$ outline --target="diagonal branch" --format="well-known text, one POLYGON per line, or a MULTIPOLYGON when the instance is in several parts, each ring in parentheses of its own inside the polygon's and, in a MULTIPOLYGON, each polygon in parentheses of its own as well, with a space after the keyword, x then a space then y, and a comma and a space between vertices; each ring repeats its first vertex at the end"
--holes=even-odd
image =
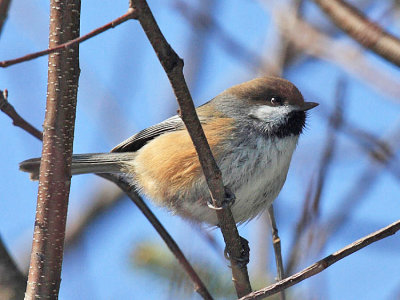
POLYGON ((373 233, 358 240, 334 253, 326 257, 303 270, 285 279, 267 287, 251 293, 239 299, 241 300, 262 299, 277 293, 281 291, 323 271, 333 264, 355 252, 375 242, 395 234, 396 232, 400 230, 400 220, 399 220, 373 233))
POLYGON ((12 65, 27 61, 49 54, 65 49, 68 49, 78 43, 81 43, 103 32, 113 28, 131 19, 136 19, 136 13, 133 9, 129 9, 127 13, 108 23, 92 31, 87 34, 69 41, 65 43, 52 47, 48 49, 33 53, 14 59, 2 61, 0 63, 0 67, 5 68, 12 65))
POLYGON ((8 102, 8 91, 5 89, 4 91, 0 91, 0 110, 10 117, 12 120, 14 125, 21 128, 40 140, 42 140, 42 132, 37 129, 32 125, 28 122, 23 119, 16 111, 12 105, 8 102))
MULTIPOLYGON (((179 57, 166 40, 156 22, 152 13, 145 0, 130 0, 130 6, 137 10, 138 19, 169 79, 179 104, 182 119, 185 124, 191 138, 198 154, 200 163, 208 185, 215 208, 222 208, 222 204, 225 199, 226 191, 222 179, 221 173, 214 159, 199 120, 189 91, 183 75, 183 60, 179 57)), ((243 254, 243 248, 233 216, 229 208, 223 209, 216 209, 216 212, 221 230, 226 244, 231 263, 233 279, 237 293, 239 297, 246 295, 251 291, 250 283, 246 265, 235 260, 234 258, 241 258, 243 254)))
POLYGON ((337 26, 362 45, 389 61, 398 66, 400 66, 400 40, 396 37, 385 31, 377 24, 371 21, 356 8, 342 0, 313 0, 330 18, 337 26))
POLYGON ((205 299, 212 299, 212 298, 206 287, 188 261, 179 247, 167 231, 156 217, 145 203, 141 197, 136 192, 134 187, 122 177, 115 174, 96 174, 113 182, 127 194, 128 196, 142 212, 156 230, 180 263, 194 284, 196 292, 197 292, 205 299))

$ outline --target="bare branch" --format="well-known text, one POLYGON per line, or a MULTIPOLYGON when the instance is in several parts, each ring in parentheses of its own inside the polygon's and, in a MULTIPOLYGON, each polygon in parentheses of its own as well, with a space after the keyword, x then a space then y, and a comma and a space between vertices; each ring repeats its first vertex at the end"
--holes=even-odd
POLYGON ((99 176, 109 180, 113 182, 121 188, 142 212, 156 230, 180 263, 194 284, 196 292, 197 292, 205 299, 213 299, 205 286, 176 243, 156 217, 151 211, 140 196, 136 192, 134 187, 122 177, 115 174, 98 174, 99 176))
MULTIPOLYGON (((137 10, 138 19, 155 51, 170 81, 179 104, 182 119, 185 124, 191 138, 198 154, 200 163, 208 185, 215 208, 223 208, 222 204, 226 196, 226 190, 223 184, 221 173, 214 159, 199 120, 189 91, 183 75, 183 60, 179 57, 166 40, 156 22, 145 0, 131 0, 131 6, 137 10)), ((246 265, 240 263, 234 259, 243 257, 242 245, 234 219, 229 208, 215 210, 219 223, 227 248, 231 263, 233 279, 238 296, 240 297, 250 292, 251 288, 246 265)))
MULTIPOLYGON (((275 255, 276 266, 277 270, 277 280, 279 281, 283 279, 284 277, 284 270, 282 256, 281 249, 281 245, 280 236, 279 238, 274 212, 273 205, 271 204, 268 210, 268 213, 271 225, 272 235, 273 246, 275 255)), ((284 290, 283 289, 280 293, 280 298, 281 300, 285 300, 286 299, 284 290)))
POLYGON ((33 136, 40 140, 42 140, 43 139, 42 132, 37 129, 32 125, 29 123, 18 114, 14 108, 8 101, 8 92, 6 88, 4 91, 0 91, 0 110, 2 111, 12 119, 14 125, 19 127, 31 134, 33 136))
MULTIPOLYGON (((69 49, 62 50, 49 56, 48 79, 48 90, 44 126, 42 158, 40 168, 39 188, 37 202, 36 214, 28 281, 25 299, 44 298, 57 299, 60 285, 66 222, 71 176, 71 164, 79 74, 79 45, 76 44, 69 49)), ((79 36, 80 12, 81 0, 50 0, 50 20, 49 43, 50 48, 62 44, 79 36)))
POLYGON ((335 24, 363 46, 396 65, 400 67, 400 40, 384 30, 377 24, 371 21, 356 8, 341 0, 313 0, 330 18, 335 24))
POLYGON ((59 51, 64 49, 65 50, 70 48, 75 45, 83 42, 103 32, 113 28, 131 19, 136 19, 136 13, 133 9, 129 9, 127 13, 108 23, 92 31, 87 34, 69 41, 65 43, 52 47, 48 49, 26 55, 15 59, 7 60, 0 62, 0 67, 5 68, 12 65, 27 61, 49 54, 59 51))
POLYGON ((323 271, 333 264, 351 254, 373 243, 389 236, 393 235, 400 230, 400 220, 399 220, 375 232, 356 241, 334 253, 317 262, 305 269, 277 283, 249 294, 243 297, 239 300, 262 299, 277 293, 281 291, 323 271))

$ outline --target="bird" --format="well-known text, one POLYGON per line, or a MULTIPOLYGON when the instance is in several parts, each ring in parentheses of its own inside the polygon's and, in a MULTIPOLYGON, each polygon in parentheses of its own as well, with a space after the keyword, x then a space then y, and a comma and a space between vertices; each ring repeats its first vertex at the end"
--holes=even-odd
MULTIPOLYGON (((227 89, 208 102, 195 109, 197 113, 213 155, 221 171, 224 184, 235 196, 231 209, 235 222, 241 224, 254 218, 268 208, 277 197, 285 183, 292 156, 305 125, 307 111, 317 106, 316 102, 305 102, 301 93, 296 86, 286 79, 268 76, 254 79, 234 86, 227 89)), ((148 127, 120 143, 107 153, 76 154, 72 156, 71 175, 91 173, 116 173, 128 176, 131 185, 140 193, 151 199, 155 204, 166 208, 173 213, 191 221, 218 226, 216 212, 209 207, 210 193, 194 146, 181 118, 175 115, 158 124, 148 127)), ((20 162, 20 170, 31 173, 31 179, 38 180, 40 164, 40 158, 34 158, 20 162)))

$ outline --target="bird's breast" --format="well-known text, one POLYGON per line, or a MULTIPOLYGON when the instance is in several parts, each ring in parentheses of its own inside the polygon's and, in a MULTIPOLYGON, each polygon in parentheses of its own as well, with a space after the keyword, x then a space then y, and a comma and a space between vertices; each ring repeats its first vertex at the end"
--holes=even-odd
MULTIPOLYGON (((237 134, 233 120, 229 118, 218 118, 203 125, 205 133, 217 163, 221 170, 224 183, 235 193, 236 200, 232 210, 236 222, 243 222, 254 217, 270 204, 277 196, 285 181, 291 158, 297 142, 298 136, 293 135, 282 138, 269 138, 256 134, 237 134)), ((190 138, 186 130, 180 130, 175 132, 166 133, 152 140, 138 151, 135 159, 131 168, 138 189, 160 205, 165 206, 176 213, 193 220, 205 222, 217 225, 216 213, 207 206, 210 196, 197 154, 190 138)))
MULTIPOLYGON (((278 195, 286 179, 287 174, 292 155, 297 143, 298 137, 293 135, 275 140, 259 136, 253 138, 248 136, 241 141, 241 138, 231 139, 228 147, 231 151, 227 151, 218 157, 217 162, 221 170, 224 184, 232 190, 236 197, 232 210, 234 218, 237 223, 242 223, 256 216, 271 204, 278 195)), ((180 208, 182 212, 190 218, 211 224, 217 225, 216 213, 208 208, 205 201, 209 199, 209 193, 205 182, 202 177, 194 187, 190 196, 188 195, 180 208)))
POLYGON ((228 158, 220 165, 225 183, 232 188, 236 196, 236 202, 232 209, 236 222, 242 222, 251 219, 257 215, 274 201, 282 188, 285 181, 292 156, 298 140, 298 136, 294 135, 282 138, 271 138, 267 139, 262 137, 256 138, 248 147, 244 146, 231 154, 231 158, 228 158), (229 166, 229 159, 234 163, 229 166))

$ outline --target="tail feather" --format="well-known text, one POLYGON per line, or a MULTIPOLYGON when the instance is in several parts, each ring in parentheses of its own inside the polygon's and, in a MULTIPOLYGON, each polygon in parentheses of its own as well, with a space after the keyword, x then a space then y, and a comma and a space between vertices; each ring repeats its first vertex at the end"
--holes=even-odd
MULTIPOLYGON (((84 174, 89 173, 117 173, 122 171, 127 162, 134 160, 135 153, 131 152, 122 152, 120 153, 94 153, 73 155, 72 160, 71 171, 72 175, 84 174)), ((32 180, 39 180, 39 174, 40 164, 41 158, 34 158, 32 159, 26 160, 20 163, 19 167, 21 171, 27 172, 31 174, 30 176, 32 180)))

